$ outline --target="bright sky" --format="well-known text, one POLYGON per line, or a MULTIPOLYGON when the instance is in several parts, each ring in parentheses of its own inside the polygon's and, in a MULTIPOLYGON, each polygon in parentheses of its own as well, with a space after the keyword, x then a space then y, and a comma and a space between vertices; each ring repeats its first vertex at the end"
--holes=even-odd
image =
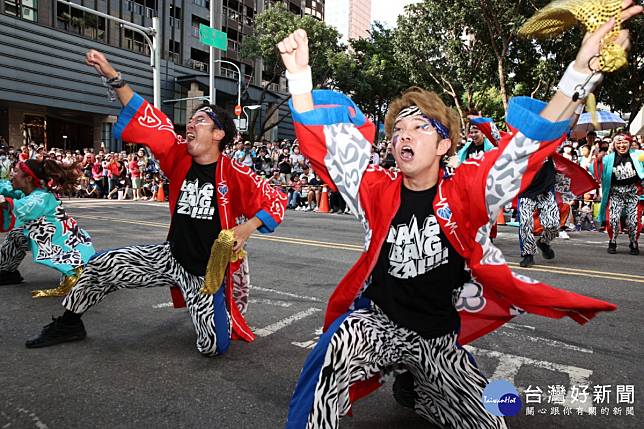
POLYGON ((385 23, 387 26, 392 28, 396 26, 397 17, 402 13, 405 6, 413 3, 417 3, 421 0, 399 0, 395 1, 389 0, 372 0, 372 8, 371 15, 372 21, 379 21, 385 23))

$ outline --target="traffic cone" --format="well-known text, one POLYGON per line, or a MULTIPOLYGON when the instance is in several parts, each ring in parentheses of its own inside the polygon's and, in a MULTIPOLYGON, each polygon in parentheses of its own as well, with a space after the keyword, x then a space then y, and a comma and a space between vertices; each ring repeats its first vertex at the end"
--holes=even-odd
POLYGON ((497 218, 497 222, 495 222, 499 225, 505 225, 504 211, 502 209, 497 218))
POLYGON ((157 199, 155 199, 159 202, 164 202, 165 200, 165 196, 163 183, 159 183, 159 188, 157 192, 157 199))
POLYGON ((330 209, 329 208, 328 194, 327 187, 323 186, 321 195, 319 211, 321 213, 329 213, 330 209))

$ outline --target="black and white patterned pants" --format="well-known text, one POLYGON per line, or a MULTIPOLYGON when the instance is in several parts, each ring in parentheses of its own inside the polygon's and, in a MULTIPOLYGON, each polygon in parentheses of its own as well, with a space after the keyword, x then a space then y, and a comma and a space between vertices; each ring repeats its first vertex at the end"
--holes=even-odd
POLYGON ((628 230, 629 238, 631 243, 635 243, 638 239, 639 233, 638 211, 637 209, 639 198, 636 185, 630 185, 626 186, 612 186, 610 190, 609 201, 609 219, 607 231, 611 242, 615 242, 619 233, 620 223, 620 218, 623 211, 625 212, 625 223, 628 230))
POLYGON ((20 227, 10 231, 7 235, 4 242, 0 247, 0 271, 16 271, 18 267, 26 255, 26 252, 29 251, 29 241, 23 232, 24 228, 20 227))
POLYGON ((487 412, 482 402, 482 392, 488 382, 470 361, 465 350, 456 346, 457 334, 453 333, 434 339, 425 339, 416 333, 393 323, 381 310, 375 307, 354 311, 340 325, 332 338, 325 355, 324 364, 315 388, 313 408, 309 415, 307 428, 338 428, 340 417, 347 414, 350 408, 349 389, 351 384, 368 378, 389 367, 402 366, 413 374, 416 393, 415 410, 419 415, 441 427, 465 429, 506 428, 504 420, 487 412))
POLYGON ((551 191, 537 196, 536 198, 519 198, 519 235, 521 252, 521 256, 534 255, 537 249, 534 234, 534 226, 533 215, 535 210, 539 210, 539 219, 543 228, 543 232, 540 239, 543 243, 548 244, 556 237, 557 237, 560 223, 560 215, 554 192, 551 191))
POLYGON ((199 352, 209 356, 225 353, 230 343, 230 319, 225 303, 223 286, 215 295, 202 294, 198 291, 203 285, 203 277, 188 273, 172 256, 169 243, 162 244, 131 246, 98 253, 88 262, 80 279, 64 300, 63 305, 66 309, 79 314, 83 313, 103 299, 107 294, 122 288, 161 287, 179 286, 187 305, 197 336, 196 345, 199 352))

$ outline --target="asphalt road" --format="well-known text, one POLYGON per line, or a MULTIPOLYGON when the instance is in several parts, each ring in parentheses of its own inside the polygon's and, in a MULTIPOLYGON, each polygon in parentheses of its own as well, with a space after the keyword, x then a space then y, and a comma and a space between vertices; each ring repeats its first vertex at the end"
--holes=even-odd
MULTIPOLYGON (((59 274, 25 260, 20 269, 27 282, 20 285, 0 287, 0 428, 283 428, 291 393, 309 348, 315 343, 327 300, 335 285, 358 257, 362 242, 361 227, 353 217, 289 211, 285 221, 272 236, 253 236, 249 242, 252 290, 248 320, 261 336, 252 344, 235 342, 224 357, 204 358, 195 349, 195 336, 187 311, 171 309, 169 291, 164 288, 125 290, 111 294, 83 317, 88 334, 87 340, 34 351, 24 348, 24 341, 40 331, 52 315, 61 315, 60 298, 31 299, 30 290, 55 286, 59 274)), ((471 349, 487 378, 509 380, 522 392, 529 387, 543 390, 542 404, 532 403, 535 415, 526 415, 526 409, 507 420, 510 428, 643 428, 644 353, 642 349, 644 285, 644 256, 630 256, 622 244, 617 255, 607 255, 605 234, 585 232, 572 234, 571 241, 555 240, 556 259, 545 262, 537 255, 538 266, 529 270, 519 268, 517 230, 503 226, 497 244, 518 272, 566 289, 617 303, 618 311, 601 315, 583 327, 569 319, 557 320, 527 315, 474 342, 471 349), (582 404, 583 415, 577 416, 577 404, 567 395, 566 404, 572 406, 572 415, 565 415, 564 405, 548 402, 549 386, 562 385, 566 388, 589 384, 590 397, 582 404), (610 389, 608 401, 595 406, 597 415, 588 415, 594 385, 610 389), (627 392, 617 394, 618 385, 634 387, 632 399, 627 392)), ((169 219, 166 204, 77 200, 65 202, 67 209, 92 235, 97 249, 164 241, 169 219)), ((432 426, 395 402, 387 384, 376 393, 355 405, 353 415, 342 420, 341 428, 424 428, 432 426)))

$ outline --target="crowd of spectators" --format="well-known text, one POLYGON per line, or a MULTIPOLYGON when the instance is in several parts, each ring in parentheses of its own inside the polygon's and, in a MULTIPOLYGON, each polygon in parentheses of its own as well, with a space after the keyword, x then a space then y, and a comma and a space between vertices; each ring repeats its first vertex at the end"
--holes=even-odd
POLYGON ((90 198, 145 200, 153 200, 157 198, 160 186, 167 185, 164 177, 160 171, 156 162, 148 156, 146 151, 142 149, 129 154, 125 151, 117 153, 91 149, 77 150, 65 150, 58 148, 52 148, 48 150, 35 144, 21 146, 17 149, 0 142, 0 179, 9 179, 12 167, 19 161, 25 161, 30 158, 39 159, 53 159, 66 165, 76 164, 81 174, 75 195, 62 195, 67 197, 90 198))
MULTIPOLYGON (((66 164, 77 163, 82 173, 76 195, 68 196, 88 198, 145 200, 158 200, 158 190, 163 185, 167 191, 167 181, 155 162, 142 147, 131 153, 89 149, 71 151, 57 148, 46 150, 43 146, 29 145, 15 149, 0 140, 0 178, 7 179, 15 162, 32 158, 50 158, 66 164)), ((250 142, 238 137, 233 144, 225 149, 224 154, 247 166, 269 181, 270 185, 277 187, 288 195, 288 209, 300 211, 319 211, 323 192, 327 193, 330 213, 349 213, 346 205, 340 194, 329 189, 318 174, 313 172, 308 160, 301 152, 298 142, 289 140, 250 142)), ((561 154, 588 170, 594 162, 613 150, 613 142, 626 137, 634 149, 644 148, 642 136, 632 136, 622 133, 616 133, 611 137, 598 137, 595 132, 589 132, 585 138, 568 140, 558 149, 561 154)), ((573 216, 570 222, 578 229, 599 229, 593 219, 600 196, 600 190, 571 201, 573 216)), ((387 169, 396 168, 390 145, 385 140, 373 145, 370 162, 387 169)))

